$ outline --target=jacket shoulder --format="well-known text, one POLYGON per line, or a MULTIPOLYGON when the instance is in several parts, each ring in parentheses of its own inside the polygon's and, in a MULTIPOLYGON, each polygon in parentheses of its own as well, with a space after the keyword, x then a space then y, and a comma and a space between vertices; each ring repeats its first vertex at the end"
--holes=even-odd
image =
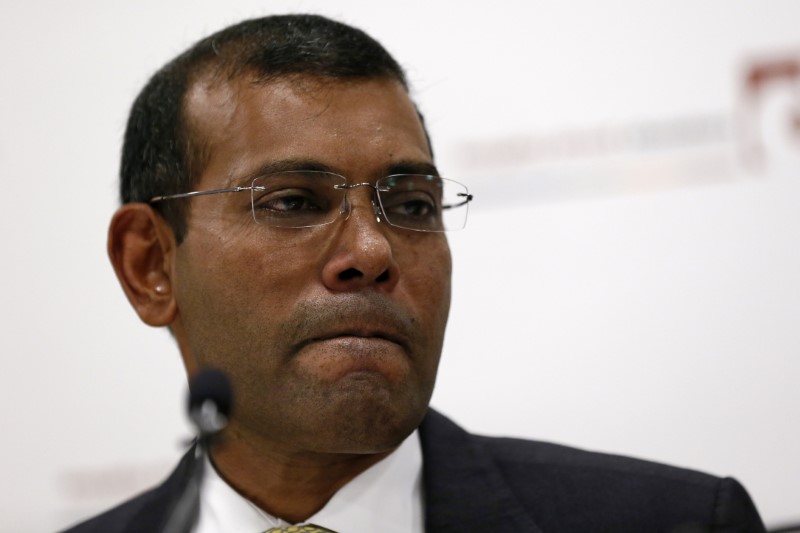
POLYGON ((129 533, 149 531, 160 531, 175 501, 182 493, 191 472, 191 458, 195 448, 191 448, 183 457, 179 464, 166 480, 161 485, 142 493, 123 503, 92 518, 66 529, 61 533, 129 533))
POLYGON ((722 478, 697 471, 629 457, 584 450, 557 444, 511 438, 474 436, 480 446, 489 453, 508 484, 521 500, 533 505, 549 499, 557 506, 570 510, 569 515, 576 516, 586 512, 584 519, 601 522, 640 523, 643 519, 657 532, 660 525, 671 523, 678 517, 692 517, 696 528, 686 531, 702 531, 712 525, 732 527, 731 531, 760 532, 764 529, 752 500, 739 482, 732 478, 722 478))
POLYGON ((471 484, 480 479, 492 479, 490 487, 469 495, 474 501, 486 493, 503 494, 503 500, 492 508, 484 507, 484 515, 500 507, 517 509, 517 515, 525 514, 543 531, 613 531, 617 532, 704 531, 709 529, 734 532, 764 532, 764 527, 752 502, 744 488, 735 480, 645 460, 585 450, 557 444, 514 438, 480 436, 468 433, 435 411, 430 411, 421 429, 427 484, 438 492, 453 496, 450 500, 463 499, 464 489, 456 493, 450 480, 455 478, 471 484))
MULTIPOLYGON (((143 514, 147 515, 148 510, 160 504, 159 489, 152 489, 135 497, 83 522, 63 531, 62 533, 123 533, 132 525, 140 521, 143 514)), ((157 526, 151 531, 158 531, 157 526)), ((140 529, 145 532, 148 529, 140 529)))
POLYGON ((489 453, 497 464, 510 475, 531 468, 540 473, 547 472, 560 478, 578 476, 582 478, 609 477, 616 479, 625 478, 641 479, 641 483, 670 484, 674 483, 688 487, 713 488, 719 480, 717 477, 693 470, 631 457, 586 450, 554 443, 505 437, 493 437, 473 435, 476 443, 489 453))

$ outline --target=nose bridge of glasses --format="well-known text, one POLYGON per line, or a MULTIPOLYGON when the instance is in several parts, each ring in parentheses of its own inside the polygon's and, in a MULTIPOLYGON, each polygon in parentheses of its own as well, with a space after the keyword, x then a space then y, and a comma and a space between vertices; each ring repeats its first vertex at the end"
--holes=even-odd
POLYGON ((380 203, 377 199, 377 194, 380 189, 374 184, 366 182, 359 182, 361 183, 343 184, 338 184, 334 185, 334 189, 344 192, 344 200, 342 206, 341 212, 346 212, 348 218, 353 207, 350 198, 350 194, 351 190, 362 187, 366 187, 373 190, 370 193, 370 199, 373 214, 380 219, 381 212, 380 203))

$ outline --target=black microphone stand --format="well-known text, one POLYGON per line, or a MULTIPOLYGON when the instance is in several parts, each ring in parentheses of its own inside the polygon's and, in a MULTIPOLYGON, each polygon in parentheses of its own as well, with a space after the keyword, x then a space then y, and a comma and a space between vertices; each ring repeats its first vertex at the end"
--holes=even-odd
POLYGON ((211 369, 205 369, 197 374, 191 381, 189 389, 189 416, 198 431, 196 442, 188 469, 188 479, 183 492, 175 503, 161 533, 190 533, 199 516, 200 490, 210 446, 213 439, 227 424, 231 406, 231 387, 226 377, 221 372, 211 369))

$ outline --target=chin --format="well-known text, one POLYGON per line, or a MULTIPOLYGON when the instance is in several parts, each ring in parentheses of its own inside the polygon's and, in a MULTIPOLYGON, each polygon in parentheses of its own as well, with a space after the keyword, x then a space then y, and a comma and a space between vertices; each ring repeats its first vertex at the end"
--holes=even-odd
POLYGON ((319 444, 324 443, 329 452, 366 454, 386 452, 398 447, 419 425, 427 410, 427 399, 403 397, 399 398, 381 391, 361 391, 357 394, 348 395, 327 406, 324 417, 314 417, 316 431, 309 427, 309 431, 322 435, 327 435, 325 439, 313 439, 319 444))

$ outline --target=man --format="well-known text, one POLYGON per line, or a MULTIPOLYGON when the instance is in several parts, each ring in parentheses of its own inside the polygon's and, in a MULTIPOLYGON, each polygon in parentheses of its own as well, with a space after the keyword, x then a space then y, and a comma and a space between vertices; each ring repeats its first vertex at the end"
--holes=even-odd
MULTIPOLYGON (((429 407, 449 309, 451 261, 445 231, 463 226, 471 197, 464 186, 439 177, 422 120, 410 98, 403 71, 381 46, 361 31, 315 16, 277 16, 243 22, 203 40, 154 75, 133 106, 125 138, 121 173, 123 204, 111 222, 108 252, 127 297, 145 324, 171 328, 190 377, 206 366, 222 370, 232 382, 236 401, 230 423, 212 447, 194 532, 259 532, 292 524, 312 524, 340 532, 595 531, 763 531, 763 526, 745 491, 735 481, 635 460, 585 452, 548 444, 471 436, 429 407)), ((163 485, 70 531, 77 532, 161 531, 187 486, 187 458, 163 485)))

